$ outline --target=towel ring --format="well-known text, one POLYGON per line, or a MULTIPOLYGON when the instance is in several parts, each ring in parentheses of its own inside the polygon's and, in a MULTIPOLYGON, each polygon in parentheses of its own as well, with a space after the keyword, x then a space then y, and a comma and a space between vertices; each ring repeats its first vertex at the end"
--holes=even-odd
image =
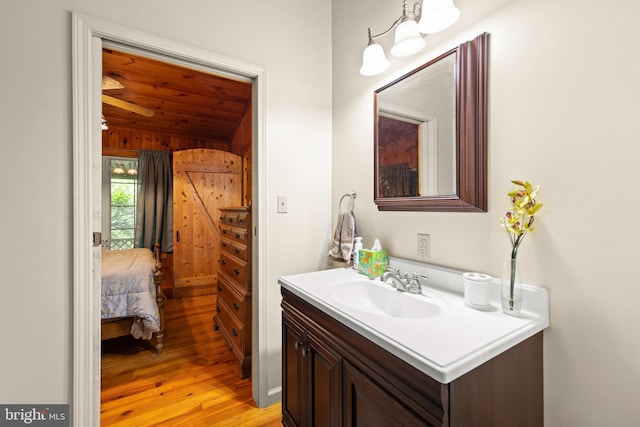
POLYGON ((356 194, 355 192, 353 193, 347 193, 342 196, 339 202, 339 211, 342 212, 342 203, 345 198, 349 198, 351 201, 351 212, 355 207, 355 202, 356 194))

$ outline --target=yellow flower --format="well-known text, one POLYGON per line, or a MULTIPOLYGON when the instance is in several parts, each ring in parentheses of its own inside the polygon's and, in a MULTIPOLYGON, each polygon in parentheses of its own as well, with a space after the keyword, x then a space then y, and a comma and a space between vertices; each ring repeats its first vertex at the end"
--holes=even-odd
POLYGON ((517 250, 525 235, 534 230, 533 225, 535 221, 535 216, 543 204, 537 201, 537 196, 540 186, 538 185, 534 186, 527 181, 513 180, 511 182, 519 187, 506 194, 510 197, 511 207, 505 214, 501 221, 501 226, 505 228, 509 233, 512 244, 512 258, 516 258, 517 250))

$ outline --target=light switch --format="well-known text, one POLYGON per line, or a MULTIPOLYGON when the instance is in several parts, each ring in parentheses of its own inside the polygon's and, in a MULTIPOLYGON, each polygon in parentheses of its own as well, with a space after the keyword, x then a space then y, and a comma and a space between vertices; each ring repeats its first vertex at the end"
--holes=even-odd
POLYGON ((277 212, 280 213, 287 213, 288 211, 288 205, 287 196, 282 195, 278 195, 277 198, 277 212))

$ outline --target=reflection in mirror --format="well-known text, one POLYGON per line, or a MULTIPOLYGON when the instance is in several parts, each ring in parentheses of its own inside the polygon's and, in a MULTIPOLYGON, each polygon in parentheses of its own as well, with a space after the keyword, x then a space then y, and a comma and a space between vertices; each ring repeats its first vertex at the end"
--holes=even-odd
POLYGON ((455 75, 456 53, 452 52, 423 70, 404 79, 401 84, 393 85, 377 93, 378 117, 379 188, 381 197, 402 197, 452 195, 456 195, 456 176, 455 153, 456 149, 455 110, 455 75))
POLYGON ((484 33, 473 40, 463 44, 376 91, 374 95, 375 129, 374 186, 375 202, 380 210, 447 211, 486 211, 486 116, 487 44, 488 34, 484 33))

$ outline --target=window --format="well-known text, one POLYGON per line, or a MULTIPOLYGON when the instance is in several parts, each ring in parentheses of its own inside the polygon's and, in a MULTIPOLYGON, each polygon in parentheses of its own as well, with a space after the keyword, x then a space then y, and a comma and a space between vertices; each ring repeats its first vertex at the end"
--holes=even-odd
POLYGON ((103 239, 102 246, 113 250, 133 248, 136 222, 136 207, 138 191, 138 182, 137 177, 138 163, 137 159, 125 158, 106 157, 103 162, 103 205, 102 209, 103 217, 103 239))

